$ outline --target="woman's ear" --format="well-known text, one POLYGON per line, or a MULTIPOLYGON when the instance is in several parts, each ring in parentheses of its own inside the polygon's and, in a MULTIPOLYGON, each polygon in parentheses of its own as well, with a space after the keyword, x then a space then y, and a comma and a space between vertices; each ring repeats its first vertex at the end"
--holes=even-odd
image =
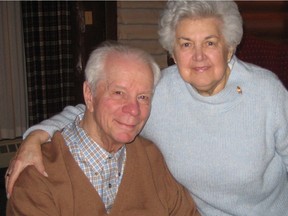
POLYGON ((177 64, 174 54, 175 53, 170 54, 172 53, 169 54, 171 59, 173 60, 175 64, 177 64))
POLYGON ((83 92, 84 100, 86 105, 86 109, 90 112, 93 112, 93 92, 90 85, 89 85, 87 81, 84 81, 83 86, 83 92))
POLYGON ((175 64, 177 64, 176 60, 173 55, 172 58, 175 64))
POLYGON ((167 52, 167 55, 168 59, 167 57, 168 62, 168 66, 176 64, 176 62, 174 56, 174 55, 169 52, 167 52))
POLYGON ((227 58, 227 62, 228 64, 231 60, 234 54, 234 48, 229 48, 227 58))

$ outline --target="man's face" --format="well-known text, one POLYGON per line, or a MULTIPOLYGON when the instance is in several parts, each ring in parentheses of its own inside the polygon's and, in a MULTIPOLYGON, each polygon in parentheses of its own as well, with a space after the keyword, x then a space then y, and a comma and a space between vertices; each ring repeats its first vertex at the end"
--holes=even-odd
POLYGON ((95 125, 96 134, 99 144, 109 151, 120 145, 133 141, 136 136, 140 132, 149 116, 150 112, 151 102, 153 90, 153 74, 149 66, 138 59, 130 55, 129 56, 116 54, 110 54, 106 60, 105 72, 106 75, 102 81, 97 85, 95 95, 92 100, 92 114, 95 125))

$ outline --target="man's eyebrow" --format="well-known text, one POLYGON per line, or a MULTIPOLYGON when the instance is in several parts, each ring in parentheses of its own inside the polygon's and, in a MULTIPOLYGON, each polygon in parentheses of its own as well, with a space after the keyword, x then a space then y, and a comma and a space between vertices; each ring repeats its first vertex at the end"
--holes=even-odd
MULTIPOLYGON (((127 87, 117 84, 113 85, 113 82, 107 83, 109 82, 106 82, 107 86, 106 84, 107 88, 110 88, 112 86, 114 88, 122 90, 127 90, 128 92, 127 88, 128 89, 127 87)), ((153 89, 141 92, 140 94, 154 94, 154 87, 153 89)))
POLYGON ((153 89, 152 91, 147 91, 140 94, 153 94, 154 93, 153 89))

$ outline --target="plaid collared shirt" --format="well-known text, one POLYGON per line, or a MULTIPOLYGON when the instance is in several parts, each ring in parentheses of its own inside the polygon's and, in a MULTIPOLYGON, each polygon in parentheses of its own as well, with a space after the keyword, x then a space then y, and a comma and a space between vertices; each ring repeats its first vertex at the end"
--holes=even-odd
POLYGON ((105 150, 101 147, 89 137, 85 131, 78 125, 82 119, 84 114, 83 114, 78 115, 75 121, 67 126, 63 129, 62 134, 71 153, 81 169, 90 181, 98 193, 102 200, 105 206, 108 213, 111 209, 113 204, 120 184, 122 179, 123 172, 126 159, 126 149, 125 145, 116 153, 110 153, 105 150))

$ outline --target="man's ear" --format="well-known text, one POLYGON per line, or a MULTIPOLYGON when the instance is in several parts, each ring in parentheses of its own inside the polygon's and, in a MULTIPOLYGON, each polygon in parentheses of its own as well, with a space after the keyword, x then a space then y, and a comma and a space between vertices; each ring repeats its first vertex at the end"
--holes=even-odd
POLYGON ((83 92, 84 100, 86 105, 86 109, 90 112, 93 112, 93 93, 91 87, 86 80, 85 82, 84 80, 83 87, 83 92))

